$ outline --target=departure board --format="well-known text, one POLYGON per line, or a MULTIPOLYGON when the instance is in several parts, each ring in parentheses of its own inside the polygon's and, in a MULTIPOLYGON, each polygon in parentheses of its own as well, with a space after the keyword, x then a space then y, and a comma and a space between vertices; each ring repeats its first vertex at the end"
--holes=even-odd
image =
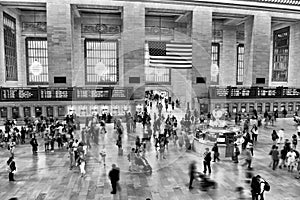
POLYGON ((39 88, 40 100, 43 101, 72 101, 73 99, 73 88, 39 88))
POLYGON ((110 88, 76 88, 76 99, 79 100, 110 100, 110 96, 111 91, 110 88))
POLYGON ((38 88, 1 88, 1 100, 4 101, 38 101, 38 88))
POLYGON ((210 90, 210 97, 213 98, 228 98, 233 99, 254 98, 300 98, 300 89, 296 88, 278 87, 274 88, 270 87, 252 87, 248 88, 238 87, 229 87, 223 88, 215 87, 211 87, 210 90))

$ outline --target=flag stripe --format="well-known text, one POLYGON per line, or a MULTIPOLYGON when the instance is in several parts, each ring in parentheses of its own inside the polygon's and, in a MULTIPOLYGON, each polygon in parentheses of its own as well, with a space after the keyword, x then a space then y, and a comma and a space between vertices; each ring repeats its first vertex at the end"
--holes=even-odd
POLYGON ((178 68, 192 68, 192 44, 190 43, 167 42, 163 41, 149 41, 147 47, 148 45, 149 51, 149 66, 156 67, 178 68))

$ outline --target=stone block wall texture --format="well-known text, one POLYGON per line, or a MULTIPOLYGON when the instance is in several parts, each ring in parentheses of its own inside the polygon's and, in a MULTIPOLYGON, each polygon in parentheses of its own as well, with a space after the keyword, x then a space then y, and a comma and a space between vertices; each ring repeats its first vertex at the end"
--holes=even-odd
POLYGON ((123 8, 123 31, 122 36, 123 54, 119 56, 124 57, 124 85, 134 87, 134 95, 136 99, 140 99, 144 98, 145 84, 145 74, 144 59, 145 37, 145 6, 141 3, 127 3, 123 8), (140 84, 133 84, 129 83, 129 77, 140 77, 140 84))
POLYGON ((249 86, 268 86, 269 78, 269 72, 270 52, 271 30, 271 15, 265 15, 261 14, 261 15, 249 16, 245 23, 245 62, 244 85, 249 86), (256 78, 265 78, 265 84, 256 84, 256 78))
POLYGON ((64 0, 59 1, 55 0, 49 0, 47 3, 47 29, 48 51, 48 58, 49 80, 49 86, 72 86, 72 76, 73 72, 72 63, 72 35, 71 10, 69 2, 70 1, 64 0), (66 84, 54 84, 54 77, 59 77, 66 76, 66 84))
POLYGON ((212 30, 212 11, 208 9, 195 8, 193 11, 192 22, 192 32, 193 54, 193 61, 192 80, 193 88, 192 92, 193 94, 192 99, 196 96, 207 96, 207 88, 210 84, 211 70, 211 52, 212 30), (206 84, 196 84, 196 77, 206 77, 206 84))
POLYGON ((290 44, 289 48, 290 52, 289 57, 289 62, 288 81, 288 85, 286 86, 293 87, 299 87, 300 85, 300 77, 299 79, 300 72, 299 70, 300 68, 300 24, 298 21, 298 23, 292 24, 290 27, 290 44))
POLYGON ((220 49, 221 49, 220 53, 221 53, 220 57, 219 76, 219 85, 222 86, 226 86, 228 85, 232 86, 236 85, 237 65, 237 52, 236 31, 236 27, 230 26, 223 26, 223 44, 222 44, 220 49))

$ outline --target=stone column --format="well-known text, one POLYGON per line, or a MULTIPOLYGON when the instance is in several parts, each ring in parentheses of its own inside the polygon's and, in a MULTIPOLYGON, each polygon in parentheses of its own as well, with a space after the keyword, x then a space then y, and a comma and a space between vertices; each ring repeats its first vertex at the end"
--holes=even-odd
POLYGON ((70 4, 68 0, 47 0, 47 30, 48 52, 48 59, 49 81, 49 86, 72 86, 72 63, 71 59, 72 55, 72 34, 71 11, 70 4), (54 83, 54 77, 66 77, 66 83, 54 83))
POLYGON ((123 29, 121 45, 122 45, 123 52, 121 52, 120 58, 124 58, 124 85, 128 87, 134 87, 134 99, 143 99, 145 90, 145 71, 144 62, 145 40, 145 8, 143 3, 134 3, 126 3, 123 8, 123 29), (131 84, 129 80, 132 80, 131 84))
POLYGON ((23 106, 19 106, 19 117, 23 119, 24 117, 24 107, 23 106))
POLYGON ((58 116, 58 106, 53 106, 53 118, 57 118, 58 116))
POLYGON ((245 52, 244 81, 244 85, 251 86, 268 86, 269 80, 269 69, 270 55, 271 33, 271 16, 266 14, 261 14, 257 15, 248 17, 245 22, 245 52), (257 78, 265 78, 264 84, 258 84, 256 81, 257 78))
POLYGON ((193 66, 192 73, 192 98, 199 97, 203 98, 208 97, 208 88, 210 84, 211 74, 211 53, 212 31, 212 11, 208 8, 203 9, 198 7, 193 10, 192 21, 192 39, 193 49, 192 62, 193 66), (196 77, 203 77, 206 79, 206 83, 196 84, 196 77))

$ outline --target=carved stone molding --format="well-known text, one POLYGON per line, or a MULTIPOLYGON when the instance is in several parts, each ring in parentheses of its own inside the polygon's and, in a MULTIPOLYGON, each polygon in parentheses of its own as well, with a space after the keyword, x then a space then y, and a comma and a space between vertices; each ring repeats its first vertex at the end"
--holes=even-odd
POLYGON ((120 25, 104 24, 82 24, 82 27, 81 32, 84 33, 93 33, 110 34, 117 34, 121 33, 121 27, 120 25))
POLYGON ((163 36, 174 36, 174 29, 172 28, 160 27, 154 26, 152 27, 145 27, 145 31, 146 35, 159 35, 161 34, 163 36))
POLYGON ((45 22, 23 22, 22 27, 22 31, 25 32, 39 32, 43 33, 47 32, 47 23, 45 22))

